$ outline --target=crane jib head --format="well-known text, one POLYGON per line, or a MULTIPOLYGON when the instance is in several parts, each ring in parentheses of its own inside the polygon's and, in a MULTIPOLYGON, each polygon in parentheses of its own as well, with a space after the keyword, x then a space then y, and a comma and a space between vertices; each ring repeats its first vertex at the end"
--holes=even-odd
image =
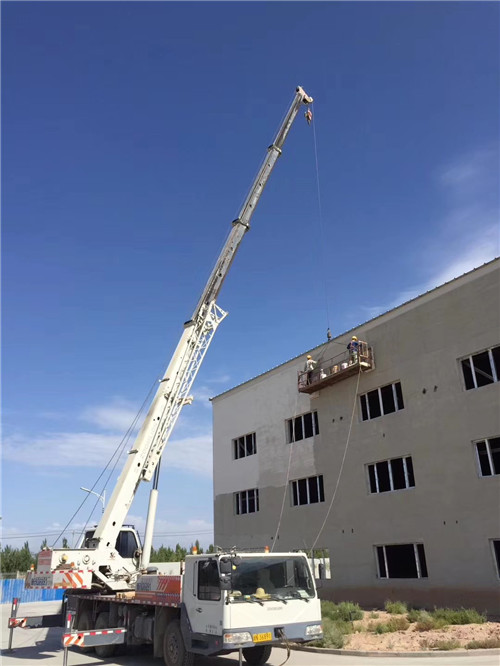
POLYGON ((313 102, 313 98, 307 95, 307 94, 301 86, 296 87, 296 92, 302 94, 302 102, 305 104, 309 104, 313 102))

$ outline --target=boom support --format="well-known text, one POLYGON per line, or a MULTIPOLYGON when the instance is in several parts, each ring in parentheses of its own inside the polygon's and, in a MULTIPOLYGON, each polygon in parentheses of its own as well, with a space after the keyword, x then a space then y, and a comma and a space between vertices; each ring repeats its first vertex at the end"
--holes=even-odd
MULTIPOLYGON (((302 104, 310 104, 313 100, 299 86, 293 101, 261 167, 217 261, 191 319, 187 322, 174 354, 168 366, 133 447, 128 454, 128 459, 90 544, 94 548, 112 549, 141 481, 150 481, 155 474, 153 493, 155 493, 161 456, 183 406, 192 402, 189 392, 217 327, 227 314, 216 304, 216 300, 242 239, 249 227, 251 218, 275 164, 291 126, 302 104)), ((149 514, 142 560, 142 566, 148 565, 154 516, 149 514)), ((153 494, 150 506, 157 504, 153 494)))

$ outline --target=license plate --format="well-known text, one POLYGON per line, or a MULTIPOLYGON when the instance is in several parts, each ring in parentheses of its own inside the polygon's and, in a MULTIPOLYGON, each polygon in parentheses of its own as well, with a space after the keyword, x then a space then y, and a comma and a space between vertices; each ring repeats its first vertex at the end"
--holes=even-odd
POLYGON ((270 632, 265 633, 253 634, 253 642, 257 643, 260 642, 271 641, 272 639, 272 635, 273 634, 270 632))

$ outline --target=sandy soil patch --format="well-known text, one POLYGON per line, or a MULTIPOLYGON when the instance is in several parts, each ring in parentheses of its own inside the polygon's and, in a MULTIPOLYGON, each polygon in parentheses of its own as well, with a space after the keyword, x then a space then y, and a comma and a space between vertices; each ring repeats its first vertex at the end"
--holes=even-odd
POLYGON ((500 640, 500 623, 492 622, 487 622, 483 624, 451 625, 438 630, 424 631, 416 631, 414 622, 407 630, 382 634, 378 634, 366 630, 369 623, 373 626, 380 623, 385 623, 392 618, 407 617, 403 615, 392 615, 382 611, 377 611, 378 618, 370 617, 371 612, 364 612, 363 620, 353 622, 355 629, 361 630, 347 636, 344 649, 364 651, 383 651, 410 652, 426 650, 436 650, 432 646, 435 641, 452 640, 457 640, 460 646, 455 649, 464 649, 466 644, 473 640, 495 639, 500 640))

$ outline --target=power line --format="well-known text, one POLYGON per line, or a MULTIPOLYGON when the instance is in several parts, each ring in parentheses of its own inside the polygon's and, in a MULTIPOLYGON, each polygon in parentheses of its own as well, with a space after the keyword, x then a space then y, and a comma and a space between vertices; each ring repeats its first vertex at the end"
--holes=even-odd
MULTIPOLYGON (((57 535, 72 534, 81 531, 78 529, 72 530, 68 528, 64 533, 56 532, 52 532, 10 535, 1 537, 0 540, 5 542, 10 540, 34 538, 45 538, 57 535)), ((214 530, 197 530, 199 531, 179 532, 163 532, 154 534, 154 538, 160 537, 183 536, 190 536, 204 534, 212 534, 214 530)))

